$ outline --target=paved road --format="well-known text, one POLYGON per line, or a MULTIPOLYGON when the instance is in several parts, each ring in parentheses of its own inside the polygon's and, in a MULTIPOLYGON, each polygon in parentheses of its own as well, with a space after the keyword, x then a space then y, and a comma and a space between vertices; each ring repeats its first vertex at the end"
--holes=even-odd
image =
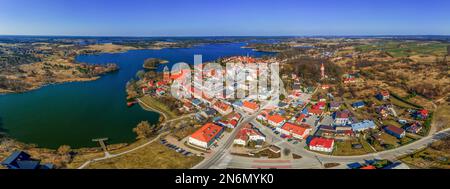
MULTIPOLYGON (((291 150, 291 152, 302 156, 302 158, 297 160, 291 160, 288 162, 277 162, 276 160, 272 161, 261 162, 255 161, 259 159, 252 158, 233 156, 231 158, 228 162, 228 168, 239 168, 243 169, 262 168, 301 168, 305 169, 312 168, 323 168, 323 163, 341 163, 345 164, 353 162, 362 162, 376 158, 383 159, 395 160, 399 157, 412 153, 419 149, 424 148, 430 144, 447 136, 450 136, 450 129, 444 130, 423 138, 413 143, 394 149, 365 155, 353 156, 333 156, 316 153, 304 149, 305 144, 303 143, 295 145, 277 137, 271 130, 266 128, 260 130, 265 134, 266 134, 269 140, 273 140, 275 144, 282 148, 287 148, 291 150)), ((253 124, 257 123, 252 122, 253 124)))

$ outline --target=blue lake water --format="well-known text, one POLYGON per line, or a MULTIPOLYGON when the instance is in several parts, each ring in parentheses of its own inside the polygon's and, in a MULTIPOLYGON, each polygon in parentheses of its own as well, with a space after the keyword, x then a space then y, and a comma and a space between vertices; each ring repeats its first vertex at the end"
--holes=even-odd
POLYGON ((193 63, 193 55, 198 54, 203 55, 203 62, 212 61, 221 57, 237 55, 249 55, 257 57, 270 53, 255 52, 250 49, 241 48, 245 43, 231 43, 229 44, 214 44, 198 46, 191 48, 182 48, 155 50, 135 50, 122 53, 108 53, 96 55, 82 55, 77 57, 77 61, 97 64, 114 63, 118 64, 121 69, 117 72, 105 75, 96 81, 67 83, 46 86, 40 89, 25 93, 0 95, 0 129, 5 132, 11 137, 23 142, 36 144, 41 147, 54 148, 66 144, 73 148, 94 146, 98 145, 90 140, 94 138, 108 137, 111 143, 132 142, 136 138, 132 130, 139 122, 145 120, 155 124, 160 116, 155 113, 142 110, 140 106, 135 106, 130 108, 126 107, 125 86, 130 79, 134 78, 137 71, 142 69, 142 64, 146 58, 159 58, 167 60, 172 64, 179 62, 193 63))

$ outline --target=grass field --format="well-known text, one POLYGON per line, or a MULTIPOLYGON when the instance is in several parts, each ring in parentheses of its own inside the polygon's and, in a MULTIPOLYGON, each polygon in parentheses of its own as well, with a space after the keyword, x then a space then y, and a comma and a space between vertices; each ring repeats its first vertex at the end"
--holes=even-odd
POLYGON ((142 107, 145 109, 151 111, 155 111, 155 110, 162 114, 166 115, 168 120, 172 119, 177 118, 177 114, 169 109, 166 105, 153 98, 150 96, 147 95, 139 99, 145 103, 145 105, 147 105, 142 107), (145 107, 147 106, 148 106, 151 108, 145 107))
POLYGON ((204 158, 200 157, 194 156, 187 157, 168 148, 158 143, 153 143, 145 147, 136 151, 117 157, 106 160, 96 162, 92 163, 88 166, 88 169, 185 169, 190 168, 200 162, 204 158))
POLYGON ((361 155, 370 153, 374 152, 373 150, 366 141, 361 140, 361 142, 354 142, 350 141, 336 142, 334 151, 333 151, 332 155, 339 156, 357 155, 361 155), (353 149, 352 147, 352 143, 358 143, 362 145, 364 147, 360 149, 353 149))
POLYGON ((448 103, 447 104, 439 105, 434 114, 433 121, 433 125, 434 123, 437 130, 440 130, 445 129, 450 127, 450 107, 448 103))
POLYGON ((356 47, 356 50, 363 52, 368 52, 376 50, 380 50, 385 51, 393 56, 393 57, 398 58, 417 55, 426 55, 443 56, 447 51, 446 49, 448 44, 444 43, 431 43, 409 42, 404 42, 388 41, 374 44, 366 45, 361 45, 356 47))
POLYGON ((431 146, 424 149, 413 154, 407 156, 401 159, 400 160, 412 167, 421 168, 444 169, 450 169, 450 147, 449 142, 450 142, 449 138, 440 141, 434 142, 431 146))

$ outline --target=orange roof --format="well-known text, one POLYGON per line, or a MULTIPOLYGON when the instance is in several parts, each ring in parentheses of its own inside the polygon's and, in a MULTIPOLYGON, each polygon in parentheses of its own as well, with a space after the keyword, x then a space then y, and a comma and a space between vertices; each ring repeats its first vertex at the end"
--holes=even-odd
POLYGON ((368 166, 361 167, 360 169, 376 169, 376 167, 372 165, 368 165, 368 166))
POLYGON ((291 123, 288 122, 286 123, 282 126, 282 129, 293 133, 299 135, 304 135, 304 134, 308 128, 303 126, 298 125, 291 123))
POLYGON ((257 110, 259 108, 258 104, 254 103, 255 102, 244 101, 243 104, 243 106, 253 110, 257 110))
POLYGON ((311 109, 310 108, 309 113, 317 115, 320 115, 324 112, 322 110, 318 109, 311 109))
POLYGON ((273 114, 275 115, 268 115, 267 118, 269 120, 276 123, 280 123, 284 121, 285 119, 285 118, 278 114, 273 114))
POLYGON ((306 115, 304 114, 300 114, 300 115, 297 119, 296 121, 298 122, 302 122, 302 121, 305 117, 306 115))
POLYGON ((225 111, 229 109, 230 107, 231 106, 227 104, 220 101, 218 101, 213 105, 216 107, 220 109, 225 111))
POLYGON ((194 133, 191 136, 191 137, 204 142, 209 142, 218 135, 223 128, 222 127, 212 123, 208 123, 206 124, 194 133))

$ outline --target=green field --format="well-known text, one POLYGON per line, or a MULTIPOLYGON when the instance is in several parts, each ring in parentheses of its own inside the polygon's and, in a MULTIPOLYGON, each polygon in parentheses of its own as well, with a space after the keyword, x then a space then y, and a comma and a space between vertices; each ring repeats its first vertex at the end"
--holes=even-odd
POLYGON ((390 54, 396 58, 404 57, 416 55, 429 55, 442 56, 447 53, 447 46, 450 44, 442 43, 431 43, 409 42, 404 42, 389 41, 385 42, 382 42, 369 45, 361 45, 356 47, 356 51, 367 52, 378 50, 384 51, 390 54))

